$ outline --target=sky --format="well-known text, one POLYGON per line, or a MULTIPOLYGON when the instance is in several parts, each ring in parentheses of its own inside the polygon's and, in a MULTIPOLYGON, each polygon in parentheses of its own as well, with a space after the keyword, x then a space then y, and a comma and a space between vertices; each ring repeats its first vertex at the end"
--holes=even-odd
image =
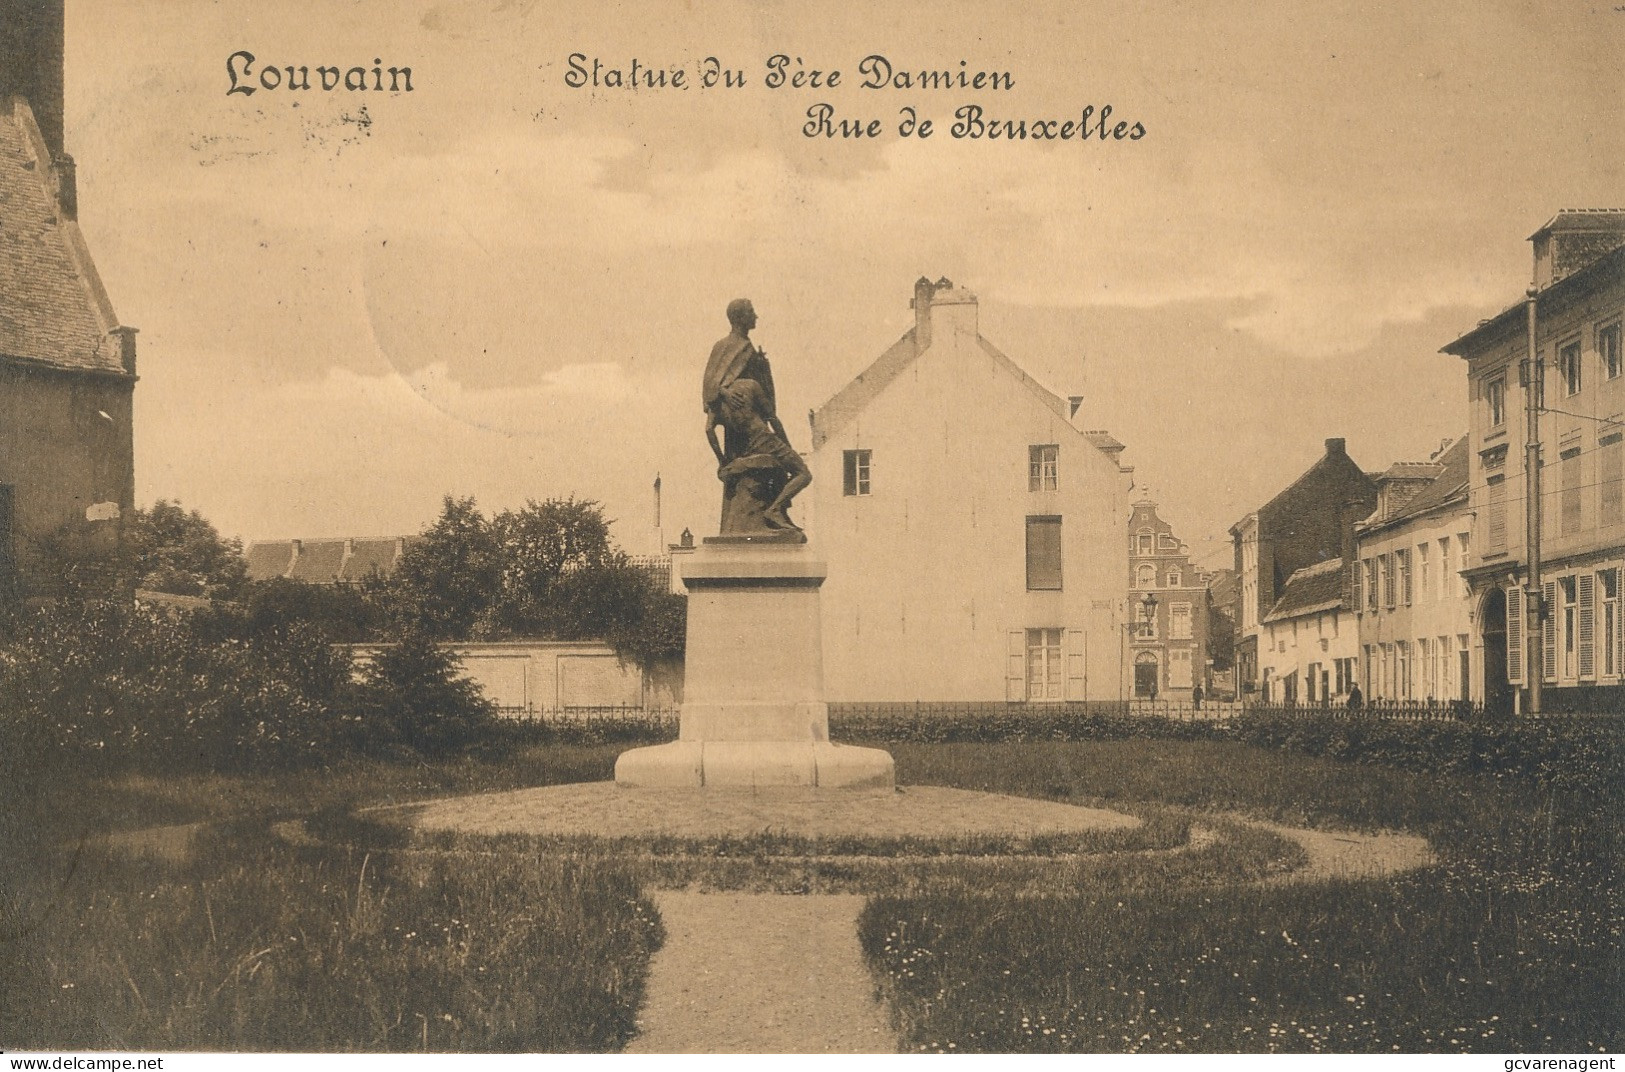
POLYGON ((1205 566, 1229 564, 1228 526, 1284 488, 1338 436, 1367 471, 1426 456, 1467 427, 1465 368, 1438 349, 1520 297, 1531 275, 1527 237, 1559 208, 1625 205, 1625 4, 1573 2, 1302 5, 1295 2, 1147 3, 905 3, 457 0, 68 0, 66 141, 78 164, 81 225, 120 319, 140 329, 135 416, 137 503, 176 499, 241 539, 405 535, 431 522, 444 495, 473 496, 489 512, 566 494, 602 501, 625 548, 647 554, 682 531, 714 533, 719 492, 696 398, 701 369, 732 297, 753 299, 793 445, 811 449, 804 412, 822 404, 909 328, 913 280, 945 276, 979 295, 982 334, 1059 395, 1083 395, 1083 420, 1126 443, 1123 461, 1205 566), (1066 121, 1104 110, 1144 135, 1055 141, 953 138, 955 111, 973 104, 988 118, 1066 121), (412 92, 265 89, 264 67, 372 66, 412 68, 412 92), (1003 72, 1009 88, 865 87, 860 62, 874 54, 899 71, 1003 72), (688 88, 571 85, 572 54, 580 68, 682 70, 688 88), (823 103, 837 120, 880 121, 874 138, 806 137, 807 110, 823 103), (772 55, 826 84, 767 85, 772 55), (743 86, 700 86, 707 57, 743 76, 743 86), (230 93, 229 56, 253 53, 246 93, 230 93), (898 132, 904 107, 935 126, 927 138, 898 132), (662 480, 661 528, 655 528, 652 484, 662 480))

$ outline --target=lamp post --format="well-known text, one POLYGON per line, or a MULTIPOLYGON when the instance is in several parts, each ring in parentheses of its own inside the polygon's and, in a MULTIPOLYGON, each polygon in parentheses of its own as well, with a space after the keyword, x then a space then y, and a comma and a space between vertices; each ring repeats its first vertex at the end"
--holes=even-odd
POLYGON ((1141 601, 1141 605, 1144 611, 1142 637, 1151 638, 1155 636, 1155 612, 1159 602, 1153 593, 1147 592, 1141 601))

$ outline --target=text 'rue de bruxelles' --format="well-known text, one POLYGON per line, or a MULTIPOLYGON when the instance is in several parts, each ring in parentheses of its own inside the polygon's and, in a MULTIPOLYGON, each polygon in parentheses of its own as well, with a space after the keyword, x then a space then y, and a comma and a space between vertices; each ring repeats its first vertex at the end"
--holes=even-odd
MULTIPOLYGON (((1009 92, 1016 86, 1012 72, 971 69, 964 59, 952 67, 915 69, 901 67, 882 54, 870 54, 857 63, 855 81, 839 69, 812 67, 800 58, 781 53, 769 57, 756 77, 766 90, 836 90, 840 89, 1009 92)), ((1061 117, 993 113, 979 104, 962 104, 954 110, 946 131, 955 139, 995 140, 1139 141, 1147 131, 1140 121, 1112 120, 1113 105, 1083 106, 1073 115, 1061 117)), ((725 66, 717 57, 707 57, 692 67, 679 64, 655 66, 633 57, 628 63, 609 63, 579 51, 568 56, 564 82, 570 89, 606 91, 678 91, 746 88, 753 79, 744 69, 725 66)), ((871 139, 881 137, 890 126, 880 118, 842 116, 831 103, 819 101, 807 107, 801 133, 808 138, 871 139)), ((892 121, 901 137, 929 138, 936 132, 938 122, 922 116, 913 104, 904 104, 892 121)))

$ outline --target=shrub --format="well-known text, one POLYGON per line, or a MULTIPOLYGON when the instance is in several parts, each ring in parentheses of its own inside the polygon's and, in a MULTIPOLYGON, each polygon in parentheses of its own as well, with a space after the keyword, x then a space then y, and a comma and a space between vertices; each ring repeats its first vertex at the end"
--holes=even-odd
POLYGON ((454 655, 440 647, 428 633, 414 630, 405 634, 397 644, 381 649, 365 669, 359 697, 361 743, 368 748, 400 746, 428 755, 442 755, 469 748, 490 731, 495 721, 495 706, 485 698, 477 685, 461 675, 454 655))
POLYGON ((233 629, 230 620, 206 613, 195 615, 110 601, 63 602, 26 614, 0 657, 0 741, 9 760, 30 764, 68 763, 89 768, 168 768, 217 770, 311 762, 325 758, 340 735, 340 718, 348 701, 349 659, 314 631, 295 626, 249 642, 233 629))

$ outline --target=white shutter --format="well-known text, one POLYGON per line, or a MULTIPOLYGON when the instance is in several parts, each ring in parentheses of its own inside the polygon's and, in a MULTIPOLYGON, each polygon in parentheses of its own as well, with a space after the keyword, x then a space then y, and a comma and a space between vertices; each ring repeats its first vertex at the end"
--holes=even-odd
POLYGON ((1578 675, 1580 679, 1595 680, 1594 637, 1595 593, 1595 577, 1590 571, 1577 576, 1578 596, 1578 675))
POLYGON ((1006 681, 1007 692, 1006 696, 1007 702, 1026 700, 1026 638, 1024 630, 1009 630, 1008 635, 1006 681))
POLYGON ((1556 589, 1555 582, 1544 582, 1541 612, 1542 654, 1542 680, 1548 682, 1555 682, 1557 677, 1556 638, 1558 618, 1556 612, 1556 589))
POLYGON ((1525 620, 1522 589, 1512 585, 1506 591, 1506 667, 1507 681, 1512 684, 1522 684, 1525 676, 1525 661, 1523 641, 1525 620))
POLYGON ((1066 686, 1065 699, 1079 701, 1086 699, 1086 673, 1085 664, 1086 646, 1084 630, 1071 629, 1066 631, 1063 653, 1066 669, 1066 686))

